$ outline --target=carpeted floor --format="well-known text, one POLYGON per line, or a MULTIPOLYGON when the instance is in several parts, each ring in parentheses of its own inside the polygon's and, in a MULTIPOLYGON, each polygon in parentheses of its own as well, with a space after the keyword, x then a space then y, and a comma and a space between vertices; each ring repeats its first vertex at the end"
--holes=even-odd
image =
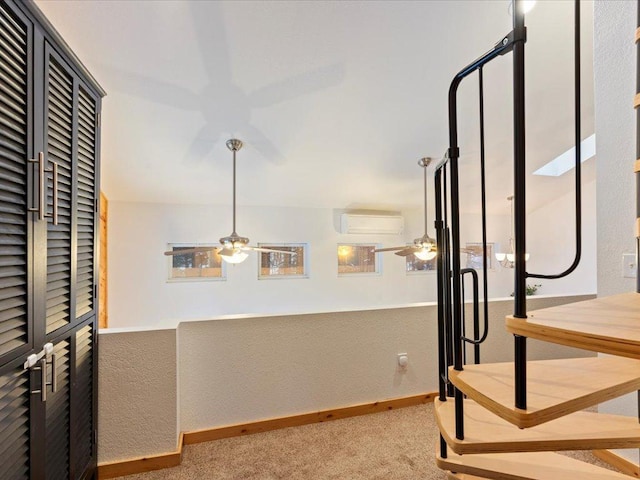
MULTIPOLYGON (((129 480, 270 480, 274 479, 313 480, 343 479, 348 480, 444 480, 447 475, 436 467, 434 457, 437 434, 432 403, 380 413, 245 436, 186 446, 183 451, 183 463, 178 467, 125 477, 129 480)), ((569 452, 569 456, 607 467, 588 452, 569 452)))

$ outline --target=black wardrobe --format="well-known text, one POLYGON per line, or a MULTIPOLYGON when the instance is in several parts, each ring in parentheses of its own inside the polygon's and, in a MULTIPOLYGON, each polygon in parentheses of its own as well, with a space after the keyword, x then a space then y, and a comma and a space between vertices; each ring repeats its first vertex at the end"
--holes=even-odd
POLYGON ((0 480, 36 479, 57 480, 96 478, 97 378, 98 237, 100 117, 102 90, 32 2, 26 1, 0 0, 0 480))

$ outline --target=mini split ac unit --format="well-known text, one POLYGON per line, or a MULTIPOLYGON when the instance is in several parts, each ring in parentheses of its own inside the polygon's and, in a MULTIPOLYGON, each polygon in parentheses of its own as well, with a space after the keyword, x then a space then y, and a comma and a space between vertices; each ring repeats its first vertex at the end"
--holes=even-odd
POLYGON ((346 234, 378 234, 399 235, 403 233, 404 227, 404 219, 402 216, 380 215, 347 214, 345 213, 341 215, 341 233, 346 234))

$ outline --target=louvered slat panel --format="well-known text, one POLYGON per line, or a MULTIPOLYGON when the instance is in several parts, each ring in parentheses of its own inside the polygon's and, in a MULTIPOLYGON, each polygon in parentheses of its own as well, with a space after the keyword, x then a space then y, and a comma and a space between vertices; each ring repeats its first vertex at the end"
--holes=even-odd
POLYGON ((95 127, 96 109, 94 99, 81 87, 79 91, 78 116, 79 129, 78 144, 78 182, 77 225, 78 233, 76 303, 76 319, 90 312, 94 309, 93 295, 94 287, 94 257, 95 201, 96 197, 94 171, 96 149, 95 138, 95 127))
POLYGON ((10 480, 25 480, 29 478, 29 415, 28 411, 29 397, 28 372, 18 371, 0 377, 0 430, 0 478, 10 480))
POLYGON ((70 369, 69 354, 69 341, 60 341, 53 348, 57 358, 57 369, 56 374, 58 385, 57 393, 50 393, 46 403, 46 479, 56 480, 69 478, 69 441, 70 437, 69 428, 69 373, 70 369))
MULTIPOLYGON (((47 103, 47 157, 50 163, 55 161, 58 165, 58 226, 50 220, 47 227, 47 313, 46 330, 47 334, 71 322, 71 283, 70 279, 71 265, 71 210, 72 204, 71 187, 73 99, 73 85, 71 76, 58 64, 54 58, 50 56, 49 61, 47 103)), ((51 206, 53 186, 50 179, 48 201, 51 206)), ((53 213, 50 206, 47 213, 53 213)))
MULTIPOLYGON (((13 308, 17 305, 26 305, 27 297, 27 273, 25 267, 27 263, 27 233, 26 229, 27 215, 26 180, 27 138, 27 31, 24 25, 10 13, 5 5, 0 5, 0 210, 0 313, 0 357, 25 344, 28 340, 28 318, 26 308, 13 308)), ((0 473, 0 478, 12 478, 5 477, 0 473)))
POLYGON ((77 479, 92 461, 94 420, 93 407, 93 326, 89 324, 76 332, 76 350, 75 354, 76 382, 77 387, 75 393, 76 410, 77 414, 74 423, 74 443, 76 447, 74 463, 77 479))

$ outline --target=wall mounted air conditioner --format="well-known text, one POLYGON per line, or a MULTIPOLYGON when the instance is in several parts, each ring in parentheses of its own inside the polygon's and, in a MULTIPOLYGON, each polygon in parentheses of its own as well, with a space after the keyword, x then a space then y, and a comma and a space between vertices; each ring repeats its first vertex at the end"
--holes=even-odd
POLYGON ((404 219, 402 216, 380 215, 375 215, 353 214, 343 213, 341 215, 340 232, 344 234, 376 234, 399 235, 403 233, 404 227, 404 219))

